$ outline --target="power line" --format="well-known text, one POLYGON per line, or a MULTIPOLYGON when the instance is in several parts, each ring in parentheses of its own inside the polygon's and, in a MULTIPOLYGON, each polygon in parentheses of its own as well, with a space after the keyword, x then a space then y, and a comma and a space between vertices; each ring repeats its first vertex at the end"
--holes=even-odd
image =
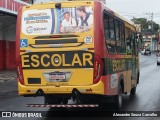
MULTIPOLYGON (((148 16, 147 14, 152 14, 150 13, 145 14, 147 13, 146 12, 144 13, 132 13, 122 12, 118 12, 124 16, 130 16, 139 17, 137 16, 143 17, 141 16, 146 17, 146 15, 148 16)), ((154 15, 154 17, 160 17, 160 13, 156 12, 158 13, 153 13, 154 15)), ((151 19, 151 18, 150 17, 150 19, 151 19)))

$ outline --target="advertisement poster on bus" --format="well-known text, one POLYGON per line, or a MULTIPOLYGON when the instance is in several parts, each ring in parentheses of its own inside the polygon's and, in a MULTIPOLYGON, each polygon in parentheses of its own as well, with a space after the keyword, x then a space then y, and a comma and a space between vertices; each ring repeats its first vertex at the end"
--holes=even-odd
POLYGON ((22 21, 22 32, 27 35, 34 35, 43 34, 41 35, 48 34, 62 34, 69 33, 82 32, 89 31, 93 26, 93 10, 91 6, 78 6, 80 7, 64 8, 60 8, 62 9, 57 8, 53 9, 46 9, 40 10, 36 9, 32 10, 27 10, 23 12, 22 21))

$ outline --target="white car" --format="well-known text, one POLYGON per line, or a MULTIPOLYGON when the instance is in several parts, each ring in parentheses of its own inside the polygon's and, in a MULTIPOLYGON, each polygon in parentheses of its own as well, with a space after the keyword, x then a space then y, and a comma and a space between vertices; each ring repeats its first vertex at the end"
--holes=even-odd
POLYGON ((145 51, 145 49, 144 49, 141 51, 141 55, 144 55, 145 51))
POLYGON ((160 65, 160 56, 157 56, 157 65, 160 65))

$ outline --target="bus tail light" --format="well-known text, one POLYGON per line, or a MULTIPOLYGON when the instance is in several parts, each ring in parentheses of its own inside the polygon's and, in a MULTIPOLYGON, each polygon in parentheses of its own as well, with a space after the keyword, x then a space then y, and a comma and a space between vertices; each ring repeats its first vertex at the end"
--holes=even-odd
POLYGON ((97 56, 95 56, 94 59, 94 77, 93 84, 95 84, 99 82, 101 75, 102 77, 103 69, 104 65, 102 60, 97 56))
POLYGON ((24 84, 24 80, 23 75, 22 66, 19 58, 17 66, 17 76, 19 81, 23 86, 24 84))

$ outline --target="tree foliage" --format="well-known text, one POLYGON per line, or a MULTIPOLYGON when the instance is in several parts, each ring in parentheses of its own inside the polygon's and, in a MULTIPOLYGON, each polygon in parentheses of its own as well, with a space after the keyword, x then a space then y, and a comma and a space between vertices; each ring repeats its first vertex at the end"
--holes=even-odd
POLYGON ((152 29, 148 27, 150 26, 151 28, 152 24, 152 21, 150 20, 148 20, 144 18, 132 18, 134 19, 130 20, 136 24, 141 24, 142 33, 144 31, 148 31, 149 33, 149 31, 153 32, 157 32, 159 29, 159 24, 158 24, 153 21, 153 28, 152 29))

